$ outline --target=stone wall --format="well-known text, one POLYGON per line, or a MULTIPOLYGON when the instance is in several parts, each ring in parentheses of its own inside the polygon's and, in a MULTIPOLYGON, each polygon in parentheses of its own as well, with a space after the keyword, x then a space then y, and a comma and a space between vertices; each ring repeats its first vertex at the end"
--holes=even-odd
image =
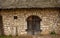
POLYGON ((58 13, 59 15, 59 10, 55 9, 12 9, 10 10, 2 10, 0 11, 1 13, 0 14, 2 15, 3 19, 4 31, 5 35, 16 35, 27 34, 26 30, 27 28, 27 22, 26 21, 27 17, 32 16, 30 15, 35 15, 39 16, 42 20, 40 25, 41 25, 42 32, 39 33, 42 34, 48 34, 52 31, 54 30, 58 35, 59 33, 60 29, 59 31, 60 24, 60 20, 58 19, 60 19, 58 13), (14 19, 14 16, 17 16, 17 19, 14 19))

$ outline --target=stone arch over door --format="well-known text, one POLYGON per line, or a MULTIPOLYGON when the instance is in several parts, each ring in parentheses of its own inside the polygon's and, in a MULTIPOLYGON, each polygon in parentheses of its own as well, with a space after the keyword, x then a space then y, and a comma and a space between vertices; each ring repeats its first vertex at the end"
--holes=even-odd
POLYGON ((27 23, 27 30, 26 30, 28 34, 33 34, 34 36, 34 34, 39 32, 40 30, 41 32, 40 25, 40 21, 41 21, 40 17, 39 17, 35 15, 32 15, 30 16, 26 19, 27 23))

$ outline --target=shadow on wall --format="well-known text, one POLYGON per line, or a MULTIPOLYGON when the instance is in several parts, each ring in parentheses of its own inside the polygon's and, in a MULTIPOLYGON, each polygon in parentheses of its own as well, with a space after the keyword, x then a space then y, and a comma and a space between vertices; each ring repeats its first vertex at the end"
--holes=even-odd
POLYGON ((2 16, 0 14, 0 35, 4 35, 4 31, 3 24, 2 16))

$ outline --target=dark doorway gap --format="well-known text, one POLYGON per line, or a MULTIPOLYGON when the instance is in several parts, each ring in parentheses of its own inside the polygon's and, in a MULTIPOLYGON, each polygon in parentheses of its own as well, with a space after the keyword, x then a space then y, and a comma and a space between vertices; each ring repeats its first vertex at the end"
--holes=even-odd
POLYGON ((2 16, 0 14, 0 35, 4 35, 4 31, 3 24, 2 16))

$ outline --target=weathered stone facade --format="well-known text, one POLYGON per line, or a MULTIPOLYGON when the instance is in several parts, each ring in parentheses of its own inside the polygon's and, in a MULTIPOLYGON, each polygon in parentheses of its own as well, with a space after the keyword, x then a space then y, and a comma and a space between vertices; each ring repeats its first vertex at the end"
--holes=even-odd
POLYGON ((59 11, 60 9, 12 9, 10 10, 2 10, 0 11, 0 15, 1 15, 3 19, 3 23, 4 27, 3 25, 4 29, 4 34, 7 35, 17 35, 15 34, 19 35, 23 34, 27 34, 27 30, 26 32, 27 26, 27 20, 26 22, 27 17, 32 16, 30 15, 35 15, 40 17, 42 19, 41 24, 40 22, 42 32, 39 33, 42 34, 48 34, 52 31, 54 30, 58 35, 60 31, 59 29, 60 27, 60 22, 59 11), (17 16, 17 19, 14 19, 14 16, 17 16))

